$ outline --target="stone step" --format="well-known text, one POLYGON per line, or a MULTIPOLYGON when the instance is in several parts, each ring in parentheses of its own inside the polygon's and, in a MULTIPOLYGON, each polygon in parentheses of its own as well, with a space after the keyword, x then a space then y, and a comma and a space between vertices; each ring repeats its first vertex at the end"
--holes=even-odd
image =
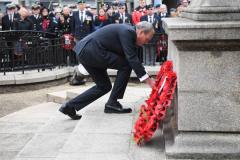
MULTIPOLYGON (((93 86, 94 85, 85 85, 77 87, 76 88, 76 89, 67 90, 63 91, 48 93, 47 96, 47 101, 50 102, 59 103, 61 104, 68 100, 73 98, 77 96, 93 86)), ((150 94, 151 90, 150 88, 144 88, 144 89, 140 87, 141 88, 131 87, 127 87, 124 99, 125 102, 129 102, 136 101, 137 99, 145 97, 145 98, 150 94)), ((101 98, 101 99, 107 101, 107 97, 108 98, 110 93, 109 93, 102 97, 101 98)))
MULTIPOLYGON (((74 121, 69 118, 58 111, 60 104, 50 102, 30 107, 24 109, 6 116, 0 119, 0 160, 38 160, 42 159, 47 160, 59 160, 70 159, 75 160, 79 159, 94 160, 98 159, 101 160, 109 159, 120 160, 133 160, 146 159, 150 160, 161 159, 165 159, 164 149, 164 145, 161 133, 160 131, 153 137, 154 141, 145 146, 146 148, 137 146, 133 141, 133 126, 138 114, 139 107, 149 93, 151 89, 140 86, 132 86, 127 88, 126 95, 122 104, 132 108, 134 112, 130 114, 104 114, 103 110, 106 98, 108 98, 109 94, 104 96, 83 109, 78 113, 84 115, 80 121, 74 121)), ((91 85, 78 87, 74 90, 69 90, 68 93, 72 93, 72 97, 82 92, 91 85)), ((67 94, 62 92, 48 95, 54 95, 58 98, 61 97, 65 99, 67 94)))
POLYGON ((67 96, 66 91, 61 91, 57 92, 47 93, 46 98, 48 103, 49 102, 53 102, 62 104, 63 103, 67 100, 67 96))

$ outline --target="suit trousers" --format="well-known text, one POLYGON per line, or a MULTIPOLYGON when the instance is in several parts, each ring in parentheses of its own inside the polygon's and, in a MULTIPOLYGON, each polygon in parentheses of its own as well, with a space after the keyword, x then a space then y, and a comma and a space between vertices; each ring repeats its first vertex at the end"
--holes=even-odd
POLYGON ((67 103, 68 106, 73 107, 78 111, 94 101, 107 93, 112 89, 112 91, 109 98, 108 103, 113 103, 117 101, 117 99, 122 99, 124 95, 130 75, 132 70, 128 62, 125 58, 118 55, 100 47, 97 44, 94 40, 91 40, 84 48, 78 57, 79 62, 81 63, 88 72, 92 78, 96 85, 81 94, 67 103), (107 68, 118 70, 115 82, 113 88, 111 82, 107 73, 107 68))

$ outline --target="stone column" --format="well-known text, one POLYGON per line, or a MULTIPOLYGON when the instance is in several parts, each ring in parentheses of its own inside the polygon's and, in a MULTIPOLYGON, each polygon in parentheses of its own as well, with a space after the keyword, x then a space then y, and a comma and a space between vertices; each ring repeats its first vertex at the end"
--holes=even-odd
POLYGON ((168 18, 163 20, 163 26, 169 37, 169 59, 173 60, 174 64, 174 68, 178 75, 178 84, 175 114, 170 124, 164 126, 164 130, 166 145, 166 154, 168 159, 234 159, 240 159, 240 0, 192 0, 191 5, 182 13, 181 18, 168 18))

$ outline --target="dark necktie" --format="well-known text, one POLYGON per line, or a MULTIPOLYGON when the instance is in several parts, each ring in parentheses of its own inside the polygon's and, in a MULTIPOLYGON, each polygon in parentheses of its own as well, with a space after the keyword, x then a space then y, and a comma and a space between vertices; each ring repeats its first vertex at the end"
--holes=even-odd
POLYGON ((150 23, 152 23, 152 16, 148 17, 150 18, 150 23))
POLYGON ((81 11, 81 22, 83 22, 83 11, 81 11))

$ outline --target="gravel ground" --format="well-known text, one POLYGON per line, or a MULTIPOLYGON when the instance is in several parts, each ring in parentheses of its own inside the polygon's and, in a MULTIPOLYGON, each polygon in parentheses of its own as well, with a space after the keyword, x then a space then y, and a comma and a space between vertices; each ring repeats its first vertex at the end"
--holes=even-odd
MULTIPOLYGON (((0 94, 0 117, 2 117, 13 112, 15 112, 24 108, 39 104, 46 102, 46 94, 52 92, 61 91, 75 88, 74 86, 70 86, 68 83, 64 82, 64 83, 59 85, 55 84, 32 85, 25 87, 27 86, 23 86, 13 87, 6 88, 4 89, 4 93, 0 94)), ((146 85, 145 84, 133 83, 129 83, 129 86, 145 87, 146 85)), ((92 85, 93 83, 88 81, 87 85, 92 85)))

